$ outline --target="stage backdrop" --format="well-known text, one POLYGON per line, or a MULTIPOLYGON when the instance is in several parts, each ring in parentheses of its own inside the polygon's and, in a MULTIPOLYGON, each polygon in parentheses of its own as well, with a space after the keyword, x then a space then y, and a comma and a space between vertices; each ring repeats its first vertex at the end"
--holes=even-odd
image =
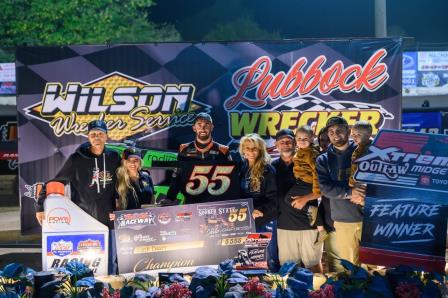
POLYGON ((17 66, 18 98, 21 211, 22 232, 38 232, 39 228, 34 218, 34 204, 35 184, 52 178, 76 147, 85 140, 87 122, 96 119, 106 119, 110 132, 110 142, 121 142, 125 139, 134 139, 138 146, 167 150, 177 150, 179 144, 193 140, 192 121, 198 112, 208 112, 213 116, 215 126, 214 139, 236 150, 240 136, 254 132, 260 134, 272 149, 273 137, 279 129, 309 124, 320 130, 330 116, 343 115, 351 124, 360 119, 368 120, 374 125, 374 134, 381 128, 399 128, 401 121, 401 39, 352 39, 348 40, 209 43, 161 43, 137 45, 45 47, 24 47, 17 50, 17 66))

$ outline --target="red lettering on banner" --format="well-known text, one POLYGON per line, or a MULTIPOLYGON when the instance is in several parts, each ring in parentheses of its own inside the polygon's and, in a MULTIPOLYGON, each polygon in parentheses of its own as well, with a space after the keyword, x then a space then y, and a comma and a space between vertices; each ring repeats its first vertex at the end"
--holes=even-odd
POLYGON ((225 102, 225 109, 231 109, 242 103, 248 107, 257 108, 265 106, 268 98, 272 100, 276 100, 280 98, 286 98, 295 93, 302 95, 310 94, 316 90, 320 93, 325 95, 337 89, 345 93, 353 91, 360 92, 364 89, 368 91, 374 91, 381 87, 387 80, 390 76, 387 72, 387 65, 381 61, 388 54, 384 48, 374 53, 369 59, 363 67, 358 64, 351 65, 345 68, 343 63, 339 60, 323 71, 322 67, 327 60, 325 56, 321 55, 311 62, 306 70, 303 70, 308 63, 307 57, 301 57, 292 65, 287 74, 282 71, 275 74, 271 74, 272 62, 269 57, 265 56, 259 58, 250 66, 242 68, 233 75, 232 82, 237 91, 234 95, 228 98, 225 102), (247 92, 256 89, 255 98, 250 98, 246 96, 247 92))
POLYGON ((255 107, 260 107, 265 105, 265 101, 261 99, 250 99, 243 96, 248 90, 252 89, 256 86, 261 83, 261 82, 271 70, 271 61, 268 57, 264 56, 256 60, 250 67, 246 67, 241 69, 233 75, 233 85, 240 87, 236 95, 226 101, 225 106, 229 109, 235 106, 240 102, 246 103, 248 106, 255 107), (243 82, 240 83, 241 78, 243 78, 243 82))

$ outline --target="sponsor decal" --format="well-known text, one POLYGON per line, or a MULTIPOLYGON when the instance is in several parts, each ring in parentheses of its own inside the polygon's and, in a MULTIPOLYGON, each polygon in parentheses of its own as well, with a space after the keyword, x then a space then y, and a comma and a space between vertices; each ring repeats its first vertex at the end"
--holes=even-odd
POLYGON ((422 80, 422 85, 429 88, 436 87, 440 85, 440 78, 436 73, 430 72, 428 73, 423 73, 422 80))
POLYGON ((131 246, 120 246, 119 250, 121 254, 128 255, 132 255, 133 253, 134 248, 131 246))
POLYGON ((146 243, 152 242, 156 242, 154 241, 158 240, 150 235, 136 234, 138 235, 134 235, 133 238, 134 242, 148 242, 146 243))
POLYGON ((60 241, 54 242, 51 243, 51 254, 48 255, 50 255, 52 254, 56 256, 63 257, 72 253, 73 251, 73 242, 71 241, 64 241, 62 238, 60 241))
POLYGON ((64 208, 52 208, 48 213, 46 217, 48 225, 51 227, 64 225, 69 226, 71 223, 71 218, 70 214, 68 210, 64 208))
POLYGON ((129 234, 122 234, 118 236, 118 239, 120 243, 130 243, 132 242, 131 237, 129 234))
POLYGON ((446 176, 448 173, 448 157, 429 154, 409 153, 397 147, 391 147, 379 148, 372 144, 369 148, 369 153, 355 161, 358 165, 358 170, 356 178, 366 181, 392 183, 405 186, 417 186, 419 181, 424 185, 431 185, 431 177, 446 176))
POLYGON ((161 213, 157 216, 158 222, 164 225, 165 225, 171 222, 171 215, 169 213, 163 212, 161 213))
POLYGON ((155 225, 155 215, 148 211, 144 211, 146 212, 132 213, 120 214, 120 215, 117 220, 119 225, 119 228, 129 227, 143 225, 155 225))
POLYGON ((181 213, 177 213, 175 219, 176 222, 189 221, 191 220, 192 216, 192 212, 179 212, 181 213))
POLYGON ((118 72, 114 72, 86 83, 76 82, 68 82, 65 87, 59 82, 47 82, 41 101, 25 108, 26 114, 49 124, 55 135, 59 137, 66 134, 87 135, 87 126, 90 121, 99 119, 106 121, 109 130, 108 137, 113 140, 121 140, 130 136, 138 137, 140 133, 147 137, 172 127, 191 126, 196 114, 202 111, 210 111, 210 106, 194 100, 195 88, 193 84, 152 84, 118 72))
POLYGON ((100 251, 103 250, 103 246, 102 248, 101 243, 99 240, 97 240, 88 239, 84 241, 80 241, 78 244, 77 250, 81 252, 82 253, 86 251, 96 250, 100 251))
POLYGON ((416 62, 413 56, 408 53, 403 53, 402 64, 403 69, 408 69, 412 68, 416 66, 416 62))
POLYGON ((176 231, 175 230, 167 231, 166 230, 162 230, 158 233, 160 233, 160 236, 174 236, 176 235, 176 231))

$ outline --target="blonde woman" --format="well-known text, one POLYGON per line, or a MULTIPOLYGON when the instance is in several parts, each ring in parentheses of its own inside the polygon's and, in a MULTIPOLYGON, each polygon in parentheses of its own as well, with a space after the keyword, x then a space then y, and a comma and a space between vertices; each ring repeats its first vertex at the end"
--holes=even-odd
POLYGON ((240 172, 241 190, 242 197, 249 198, 253 198, 254 210, 252 215, 255 220, 256 228, 258 232, 266 231, 266 225, 277 217, 277 190, 275 174, 275 170, 270 164, 271 159, 267 152, 265 141, 259 135, 255 134, 249 134, 241 138, 240 142, 239 151, 243 160, 240 172))
POLYGON ((150 173, 141 170, 141 152, 135 148, 131 147, 124 150, 122 157, 121 166, 116 170, 117 178, 116 190, 118 198, 117 201, 117 210, 125 210, 140 209, 142 204, 150 204, 153 199, 154 188, 150 173))

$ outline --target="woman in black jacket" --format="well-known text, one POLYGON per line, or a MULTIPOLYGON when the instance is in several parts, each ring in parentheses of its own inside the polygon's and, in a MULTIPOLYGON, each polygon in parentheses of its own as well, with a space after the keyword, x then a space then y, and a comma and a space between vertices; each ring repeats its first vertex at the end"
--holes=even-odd
POLYGON ((270 164, 270 157, 267 151, 265 141, 257 134, 253 133, 245 136, 240 140, 239 150, 243 160, 240 172, 241 190, 242 197, 249 198, 253 198, 254 209, 252 216, 255 220, 257 232, 261 232, 265 231, 265 225, 276 218, 277 212, 277 188, 274 168, 270 164))
POLYGON ((141 152, 135 148, 131 147, 124 150, 122 157, 121 165, 117 170, 117 181, 116 190, 118 195, 117 206, 117 210, 125 210, 140 209, 142 204, 151 204, 153 200, 154 189, 153 182, 149 173, 141 170, 142 163, 141 156, 141 152))

